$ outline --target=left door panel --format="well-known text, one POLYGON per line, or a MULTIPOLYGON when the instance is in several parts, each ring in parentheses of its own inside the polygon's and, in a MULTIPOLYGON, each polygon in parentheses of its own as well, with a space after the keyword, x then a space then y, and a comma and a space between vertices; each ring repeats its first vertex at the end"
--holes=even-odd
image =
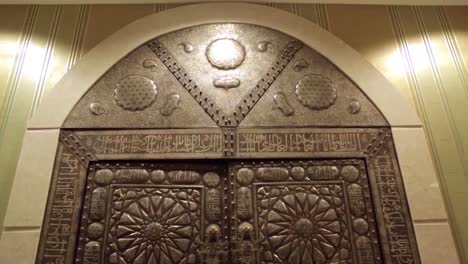
POLYGON ((222 224, 227 214, 224 204, 228 202, 225 198, 226 174, 226 168, 221 165, 204 162, 145 162, 141 163, 100 163, 92 164, 89 169, 79 231, 79 237, 76 250, 76 263, 95 264, 101 263, 142 264, 200 263, 211 258, 221 259, 227 257, 228 245, 223 241, 229 241, 227 227, 222 224))

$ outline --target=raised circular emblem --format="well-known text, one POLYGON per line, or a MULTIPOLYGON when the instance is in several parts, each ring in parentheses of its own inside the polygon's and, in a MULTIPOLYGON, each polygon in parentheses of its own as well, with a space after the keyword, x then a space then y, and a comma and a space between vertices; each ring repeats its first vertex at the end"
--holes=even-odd
POLYGON ((245 47, 236 40, 228 38, 221 38, 223 39, 218 39, 209 44, 206 51, 206 56, 211 65, 219 69, 226 70, 234 69, 241 65, 245 58, 245 47))
POLYGON ((131 75, 119 81, 115 90, 114 91, 114 98, 116 103, 122 108, 126 110, 133 111, 140 111, 145 109, 151 105, 155 101, 157 93, 157 87, 155 83, 150 79, 144 76, 138 75, 131 75))
POLYGON ((334 104, 336 100, 337 96, 337 91, 333 84, 331 80, 321 75, 317 74, 312 74, 303 77, 296 85, 296 94, 299 101, 305 106, 313 110, 322 110, 327 108, 334 104))

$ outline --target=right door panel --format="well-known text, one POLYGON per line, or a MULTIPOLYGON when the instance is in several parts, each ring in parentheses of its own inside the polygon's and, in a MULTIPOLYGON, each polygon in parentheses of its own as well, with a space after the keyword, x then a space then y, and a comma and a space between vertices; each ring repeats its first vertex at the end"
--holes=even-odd
POLYGON ((240 263, 266 263, 323 264, 328 263, 341 264, 348 263, 371 264, 382 263, 373 207, 367 174, 363 160, 351 159, 342 159, 338 160, 285 160, 237 162, 230 167, 232 204, 231 233, 231 246, 232 256, 240 263))

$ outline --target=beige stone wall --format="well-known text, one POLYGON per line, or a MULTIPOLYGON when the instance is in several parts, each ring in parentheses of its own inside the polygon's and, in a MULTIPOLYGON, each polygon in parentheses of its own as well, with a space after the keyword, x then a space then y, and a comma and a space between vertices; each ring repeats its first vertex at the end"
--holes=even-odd
MULTIPOLYGON (((388 78, 415 107, 424 124, 424 128, 393 128, 398 152, 402 161, 401 165, 422 256, 424 263, 456 263, 457 259, 449 225, 452 224, 458 247, 464 260, 468 253, 468 227, 462 225, 468 221, 467 199, 468 183, 464 176, 467 172, 468 123, 464 119, 467 115, 468 92, 466 82, 466 66, 463 55, 468 54, 468 25, 465 14, 468 8, 460 7, 405 7, 284 4, 275 6, 309 19, 337 36, 359 52, 388 78), (439 190, 439 183, 447 205, 449 222, 439 190), (432 169, 431 158, 436 166, 436 172, 432 169), (428 142, 421 140, 425 132, 428 142)), ((0 6, 0 123, 0 202, 0 217, 5 214, 8 198, 10 203, 0 244, 0 258, 8 263, 32 263, 33 255, 23 253, 35 251, 43 214, 45 197, 49 184, 53 155, 43 155, 55 151, 58 130, 53 129, 29 131, 24 141, 31 147, 23 151, 14 183, 13 178, 27 121, 45 95, 53 89, 54 85, 83 54, 123 26, 143 16, 169 8, 174 5, 143 5, 95 6, 0 6), (39 170, 45 164, 51 168, 39 170), (13 192, 9 197, 12 184, 13 192), (20 256, 22 261, 15 261, 20 256)))

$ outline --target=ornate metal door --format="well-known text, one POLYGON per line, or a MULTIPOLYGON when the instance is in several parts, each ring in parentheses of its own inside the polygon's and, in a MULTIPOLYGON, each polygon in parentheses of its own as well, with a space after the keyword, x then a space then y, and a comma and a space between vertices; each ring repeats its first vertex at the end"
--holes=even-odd
POLYGON ((294 160, 227 162, 189 162, 97 163, 90 166, 86 185, 76 258, 76 263, 118 263, 122 264, 139 263, 210 263, 318 263, 381 263, 381 258, 368 179, 363 160, 347 159, 343 160, 294 160))
POLYGON ((371 201, 369 184, 363 160, 347 159, 343 160, 287 160, 264 162, 252 161, 235 163, 230 170, 232 194, 235 200, 231 214, 233 245, 233 251, 239 263, 314 263, 318 264, 333 263, 381 263, 379 244, 376 232, 375 217, 371 201))
POLYGON ((125 56, 98 80, 78 102, 62 127, 36 263, 130 264, 151 263, 240 263, 329 264, 420 263, 411 219, 390 128, 385 118, 357 85, 326 58, 294 37, 260 26, 235 23, 222 23, 188 27, 150 40, 125 56))
POLYGON ((153 162, 153 163, 98 163, 90 166, 80 227, 79 241, 76 256, 76 263, 114 263, 125 264, 136 263, 147 264, 200 263, 204 261, 208 263, 220 263, 228 258, 228 231, 223 223, 227 216, 225 206, 227 197, 222 194, 227 186, 227 170, 216 163, 153 162))

